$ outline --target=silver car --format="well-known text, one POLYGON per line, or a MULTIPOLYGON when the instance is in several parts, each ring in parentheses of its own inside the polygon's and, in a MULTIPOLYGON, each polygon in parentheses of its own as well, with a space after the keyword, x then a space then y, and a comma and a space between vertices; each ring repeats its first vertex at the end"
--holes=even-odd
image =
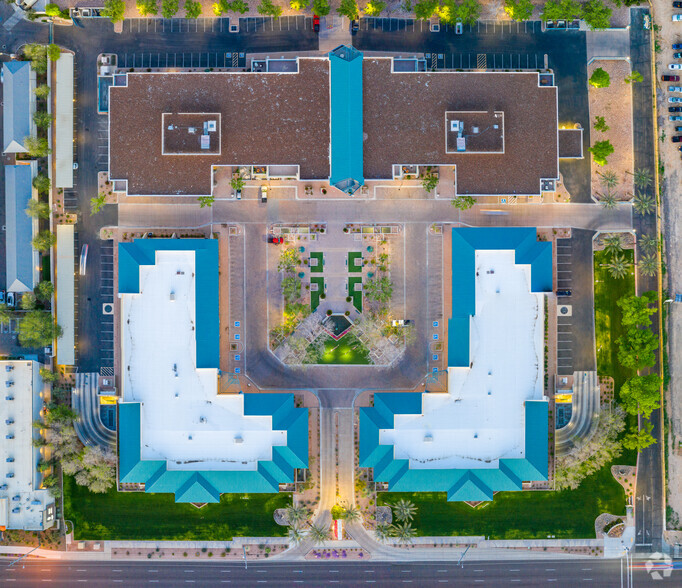
POLYGON ((669 86, 668 89, 669 92, 677 92, 682 93, 682 87, 678 86, 669 86))

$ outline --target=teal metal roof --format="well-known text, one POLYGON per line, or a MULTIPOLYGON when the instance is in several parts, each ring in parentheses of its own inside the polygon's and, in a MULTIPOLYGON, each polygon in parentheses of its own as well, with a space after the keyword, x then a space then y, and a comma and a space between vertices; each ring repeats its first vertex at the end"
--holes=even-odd
POLYGON ((394 446, 379 444, 379 429, 393 429, 395 414, 422 414, 422 393, 379 393, 374 395, 374 407, 360 407, 359 466, 374 468, 374 481, 387 482, 389 491, 400 492, 446 492, 448 501, 477 501, 492 500, 494 491, 517 491, 522 489, 522 482, 546 480, 548 473, 548 402, 543 400, 525 402, 525 458, 499 460, 499 467, 490 469, 410 469, 408 459, 394 459, 394 446))
POLYGON ((271 493, 279 491, 279 484, 294 482, 294 469, 308 467, 308 409, 294 407, 294 394, 244 394, 244 415, 272 415, 273 430, 287 430, 287 446, 273 446, 272 461, 259 461, 256 471, 169 471, 165 460, 142 460, 140 455, 141 441, 141 403, 120 403, 118 407, 118 431, 119 479, 121 483, 144 483, 146 493, 174 493, 176 502, 191 503, 219 502, 221 493, 271 493))
POLYGON ((465 367, 469 365, 469 336, 470 318, 475 315, 475 251, 480 250, 514 250, 516 264, 527 264, 531 266, 531 292, 551 292, 553 283, 552 254, 552 243, 537 241, 537 232, 535 228, 517 227, 487 227, 485 228, 452 228, 452 315, 448 323, 448 367, 465 367))
POLYGON ((363 170, 363 115, 362 70, 363 54, 354 48, 341 45, 329 53, 331 73, 330 77, 331 89, 331 171, 330 184, 348 193, 353 193, 364 183, 363 170))
POLYGON ((195 309, 196 323, 196 364, 198 368, 219 368, 219 273, 218 241, 206 239, 137 239, 130 243, 119 243, 119 270, 118 283, 119 293, 139 293, 140 265, 155 265, 157 251, 194 251, 196 272, 196 305, 195 309))

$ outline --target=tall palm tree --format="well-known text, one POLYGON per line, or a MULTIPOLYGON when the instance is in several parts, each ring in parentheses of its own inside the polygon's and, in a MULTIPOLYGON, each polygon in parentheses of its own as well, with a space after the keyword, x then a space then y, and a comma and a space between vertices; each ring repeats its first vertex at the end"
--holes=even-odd
POLYGON ((618 185, 619 181, 616 173, 611 170, 606 170, 603 172, 597 172, 601 178, 601 183, 608 189, 613 189, 618 185))
POLYGON ((329 529, 315 525, 309 523, 310 529, 309 536, 315 545, 322 545, 328 540, 329 536, 329 529))
POLYGON ((633 173, 635 186, 639 188, 645 188, 652 184, 653 178, 651 172, 648 168, 642 168, 635 170, 634 175, 633 173))
POLYGON ((605 264, 611 277, 616 279, 620 279, 624 278, 627 273, 630 264, 628 263, 622 255, 618 254, 612 257, 609 263, 605 264))
POLYGON ((359 521, 361 517, 361 512, 355 505, 348 504, 344 507, 345 515, 344 517, 347 522, 351 523, 359 521))
POLYGON ((649 194, 641 192, 636 192, 634 200, 633 205, 637 213, 644 216, 651 213, 655 211, 656 207, 656 200, 654 195, 649 194))
POLYGON ((286 511, 287 519, 292 527, 296 527, 307 518, 308 514, 307 508, 303 505, 292 505, 287 507, 286 511))
POLYGON ((603 238, 604 248, 608 254, 613 255, 620 253, 623 249, 622 244, 621 235, 616 233, 603 238))
POLYGON ((288 531, 288 536, 290 541, 293 545, 297 545, 303 541, 305 537, 305 533, 300 529, 296 527, 290 527, 288 531))
POLYGON ((645 255, 640 258, 638 264, 639 269, 641 273, 645 276, 651 277, 656 275, 658 271, 658 261, 656 256, 652 255, 645 255))
POLYGON ((386 524, 378 524, 375 529, 375 535, 378 541, 385 542, 389 537, 393 536, 393 526, 386 524))
POLYGON ((410 521, 413 519, 417 509, 413 503, 407 500, 401 498, 392 506, 395 516, 398 521, 410 521))
POLYGON ((614 195, 609 189, 603 194, 599 194, 599 201, 604 208, 608 210, 611 210, 615 208, 617 203, 616 197, 614 195))
POLYGON ((652 254, 658 250, 659 243, 657 238, 649 235, 643 234, 638 238, 638 242, 642 250, 647 254, 652 254))
POLYGON ((396 537, 402 541, 411 542, 412 538, 416 535, 416 531, 412 527, 412 523, 405 521, 400 523, 393 525, 393 530, 396 537))

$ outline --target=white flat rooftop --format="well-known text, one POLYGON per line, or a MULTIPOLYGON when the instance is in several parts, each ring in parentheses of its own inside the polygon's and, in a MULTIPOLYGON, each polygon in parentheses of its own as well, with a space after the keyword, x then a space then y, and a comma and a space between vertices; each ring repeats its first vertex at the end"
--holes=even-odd
POLYGON ((196 297, 195 256, 194 251, 157 251, 155 266, 140 266, 140 293, 121 295, 123 382, 123 401, 141 403, 141 458, 147 460, 168 460, 168 470, 256 470, 258 460, 271 460, 273 445, 286 445, 286 431, 273 431, 271 416, 244 416, 243 395, 218 395, 218 369, 196 368, 195 301, 196 297))
POLYGON ((448 368, 448 393, 423 393, 423 415, 395 415, 395 429, 380 430, 380 444, 393 444, 395 459, 409 459, 411 469, 473 469, 496 468, 500 458, 525 458, 525 400, 540 400, 543 395, 543 379, 544 311, 543 294, 530 292, 530 266, 514 264, 514 251, 476 250, 475 315, 471 320, 470 337, 470 368, 448 368))

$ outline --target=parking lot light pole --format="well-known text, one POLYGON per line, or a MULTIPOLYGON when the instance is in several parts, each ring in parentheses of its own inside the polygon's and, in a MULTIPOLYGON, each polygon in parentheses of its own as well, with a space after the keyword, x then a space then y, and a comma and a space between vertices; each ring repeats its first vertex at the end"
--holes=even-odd
POLYGON ((248 569, 247 559, 246 554, 245 545, 242 545, 243 553, 243 557, 245 565, 245 569, 248 569))

